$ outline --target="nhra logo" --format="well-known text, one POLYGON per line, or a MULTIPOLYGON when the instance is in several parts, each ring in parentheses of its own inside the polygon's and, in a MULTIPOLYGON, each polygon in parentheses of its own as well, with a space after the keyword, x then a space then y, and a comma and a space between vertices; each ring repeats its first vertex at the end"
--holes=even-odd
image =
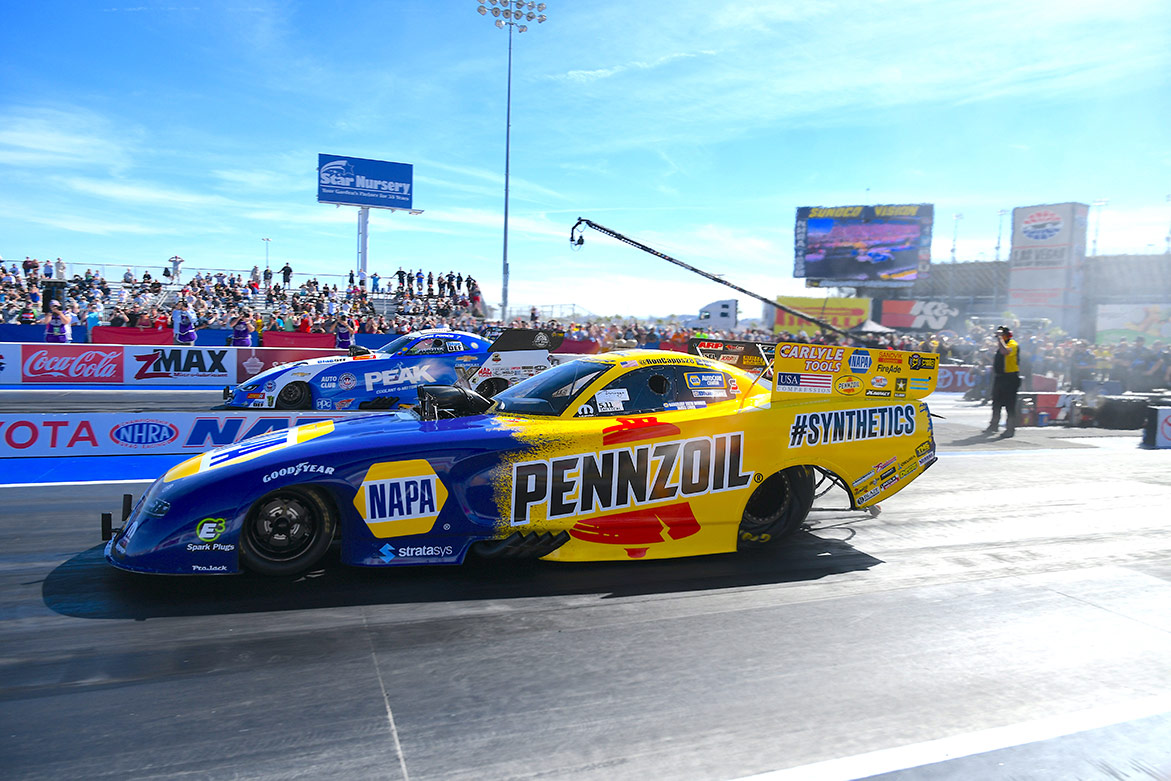
POLYGON ((871 363, 871 357, 868 351, 862 349, 858 349, 853 352, 848 361, 849 367, 852 373, 859 374, 864 374, 870 369, 871 363))
POLYGON ((1058 234, 1063 226, 1063 221, 1059 215, 1049 210, 1041 210, 1033 212, 1026 216, 1022 222, 1021 230, 1026 238, 1036 241, 1041 241, 1049 239, 1058 234))
POLYGON ((177 427, 167 422, 146 419, 125 422, 112 428, 109 433, 110 439, 121 445, 134 448, 141 448, 157 446, 169 443, 178 437, 179 431, 177 427))
POLYGON ((445 503, 448 493, 444 485, 426 460, 377 463, 370 467, 354 499, 354 504, 374 536, 382 538, 426 533, 431 530, 445 503))
POLYGON ((228 372, 224 365, 224 360, 228 354, 228 350, 210 350, 172 349, 170 350, 156 350, 147 354, 134 356, 142 365, 135 374, 135 379, 171 378, 180 376, 191 377, 228 377, 228 372))

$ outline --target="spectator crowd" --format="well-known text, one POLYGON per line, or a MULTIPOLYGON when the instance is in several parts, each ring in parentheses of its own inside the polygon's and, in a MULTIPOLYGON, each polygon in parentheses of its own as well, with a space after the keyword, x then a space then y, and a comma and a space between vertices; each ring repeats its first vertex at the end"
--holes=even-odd
MULTIPOLYGON (((763 330, 707 331, 664 322, 567 322, 541 319, 536 309, 507 323, 486 320, 480 287, 470 275, 399 268, 387 281, 377 273, 350 272, 344 286, 320 282, 315 276, 294 284, 292 267, 287 263, 275 272, 254 266, 248 274, 220 271, 195 273, 184 281, 179 278, 183 259, 175 255, 156 280, 147 270, 139 278, 128 268, 117 286, 90 269, 69 276, 66 262, 26 258, 22 264, 0 261, 0 322, 8 324, 45 324, 47 328, 105 325, 180 332, 179 318, 190 319, 196 329, 231 330, 245 324, 249 333, 269 331, 337 334, 338 345, 348 345, 352 334, 385 334, 389 337, 436 327, 483 333, 503 326, 564 331, 567 341, 593 341, 601 351, 640 346, 665 347, 684 351, 691 337, 773 342, 784 341, 836 344, 851 341, 825 329, 775 333, 763 330), (380 313, 376 300, 387 302, 380 313)), ((1060 388, 1083 389, 1094 383, 1113 381, 1124 390, 1139 392, 1171 388, 1171 347, 1159 340, 1147 345, 1143 336, 1106 345, 1047 334, 1029 334, 1016 327, 1025 389, 1033 374, 1055 378, 1060 388)), ((858 339, 880 348, 939 353, 942 363, 989 366, 997 344, 990 328, 973 325, 964 333, 949 331, 919 334, 897 333, 863 334, 858 339)))

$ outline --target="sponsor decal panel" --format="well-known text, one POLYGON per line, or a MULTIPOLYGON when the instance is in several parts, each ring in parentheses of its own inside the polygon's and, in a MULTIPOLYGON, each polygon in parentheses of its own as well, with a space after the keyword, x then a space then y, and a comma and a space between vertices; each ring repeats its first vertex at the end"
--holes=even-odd
POLYGON ((126 349, 126 373, 133 371, 133 379, 155 383, 171 381, 188 381, 198 379, 211 379, 228 382, 235 382, 235 371, 227 369, 228 349, 190 348, 158 348, 150 349, 133 347, 126 349))
POLYGON ((903 365, 903 353, 898 351, 879 351, 877 358, 878 363, 882 364, 897 365, 903 365))
MULTIPOLYGON (((366 391, 371 392, 376 392, 376 387, 383 386, 382 390, 387 392, 401 385, 414 385, 437 382, 425 364, 417 366, 405 366, 392 368, 379 372, 371 372, 365 373, 363 379, 366 391)), ((357 382, 353 375, 343 374, 340 379, 339 384, 342 389, 348 390, 354 387, 357 382)))
POLYGON ((120 423, 109 430, 109 436, 112 441, 125 447, 137 449, 153 448, 168 444, 176 440, 180 433, 178 427, 171 423, 162 420, 148 419, 137 419, 120 423))
POLYGON ((297 477, 303 475, 321 475, 326 476, 334 474, 335 468, 318 464, 313 464, 306 462, 300 462, 300 463, 281 468, 266 475, 262 478, 262 483, 268 483, 274 480, 285 477, 297 477))
POLYGON ((914 405, 902 405, 797 414, 790 428, 789 447, 802 447, 910 436, 916 433, 916 409, 914 405))
POLYGON ((833 376, 828 374, 812 374, 777 372, 775 385, 776 391, 827 394, 832 394, 833 376))
POLYGON ((891 391, 887 390, 866 389, 865 396, 869 398, 891 398, 891 391))
POLYGON ((835 384, 836 390, 840 393, 847 396, 852 396, 858 394, 862 389, 862 381, 853 377, 842 377, 837 380, 835 384))
POLYGON ((354 499, 354 505, 375 537, 386 538, 426 533, 431 531, 447 499, 448 490, 429 463, 421 458, 407 461, 374 463, 368 470, 354 499))
POLYGON ((859 374, 864 374, 869 371, 872 361, 870 354, 866 349, 855 349, 847 362, 852 373, 859 374))
POLYGON ((745 471, 742 463, 744 438, 743 432, 706 437, 697 437, 517 463, 512 468, 511 522, 514 527, 535 521, 595 515, 609 511, 652 506, 710 494, 742 489, 752 481, 752 471, 745 471))
POLYGON ((938 358, 934 355, 926 355, 918 353, 912 353, 909 357, 907 362, 908 366, 911 370, 923 370, 936 369, 938 364, 938 358))

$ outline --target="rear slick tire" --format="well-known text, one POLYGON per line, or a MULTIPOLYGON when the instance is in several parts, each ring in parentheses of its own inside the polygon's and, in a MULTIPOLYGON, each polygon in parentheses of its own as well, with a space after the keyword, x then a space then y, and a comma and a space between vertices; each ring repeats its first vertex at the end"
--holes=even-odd
POLYGON ((795 532, 805 520, 812 505, 815 491, 814 473, 812 468, 802 466, 788 468, 770 476, 757 486, 747 503, 738 530, 737 550, 755 549, 795 532))

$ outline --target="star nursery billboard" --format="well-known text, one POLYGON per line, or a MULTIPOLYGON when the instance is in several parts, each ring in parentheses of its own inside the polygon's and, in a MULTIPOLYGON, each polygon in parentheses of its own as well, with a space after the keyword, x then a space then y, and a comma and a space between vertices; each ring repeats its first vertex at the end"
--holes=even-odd
POLYGON ((323 154, 319 154, 317 202, 326 203, 380 208, 413 209, 413 166, 409 164, 323 154))
POLYGON ((911 283, 929 272, 933 211, 933 204, 826 207, 799 207, 796 215, 794 277, 855 283, 911 283))

